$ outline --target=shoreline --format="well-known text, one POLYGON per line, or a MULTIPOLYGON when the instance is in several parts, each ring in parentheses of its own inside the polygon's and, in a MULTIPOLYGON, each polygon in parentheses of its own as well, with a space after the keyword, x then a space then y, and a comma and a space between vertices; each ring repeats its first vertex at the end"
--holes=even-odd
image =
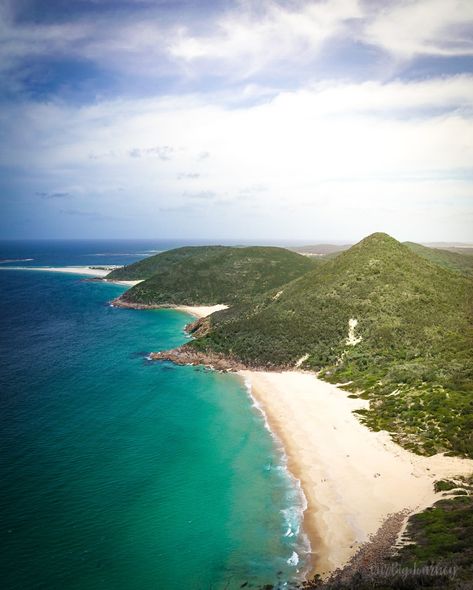
POLYGON ((223 304, 218 304, 211 306, 188 306, 182 305, 176 306, 172 308, 178 311, 182 311, 194 316, 195 317, 200 319, 201 318, 206 317, 217 311, 223 310, 228 308, 228 306, 223 304))
POLYGON ((412 514, 426 508, 442 498, 442 493, 434 493, 435 480, 473 473, 473 460, 439 455, 428 457, 413 454, 394 443, 387 432, 373 432, 359 422, 353 411, 368 404, 362 400, 349 398, 347 392, 319 379, 312 373, 297 371, 272 372, 266 371, 240 370, 236 373, 241 376, 250 394, 261 410, 270 430, 283 447, 289 472, 300 484, 308 506, 303 515, 302 528, 310 542, 310 576, 317 574, 326 577, 346 566, 382 529, 385 524, 397 514, 398 531, 412 514))
POLYGON ((148 304, 136 302, 128 302, 119 297, 110 302, 113 306, 127 309, 144 310, 151 310, 168 309, 185 312, 199 319, 206 317, 217 311, 223 310, 229 307, 223 304, 209 305, 206 306, 202 305, 198 306, 169 304, 148 304))
POLYGON ((54 267, 42 266, 44 267, 36 267, 7 266, 3 267, 0 267, 0 270, 11 270, 34 271, 51 272, 80 275, 94 278, 103 282, 125 286, 134 286, 143 281, 139 280, 135 281, 121 280, 111 280, 106 278, 113 269, 111 268, 95 268, 91 266, 76 266, 54 267))
MULTIPOLYGON (((298 570, 298 577, 302 582, 310 579, 312 572, 313 564, 311 559, 306 558, 312 554, 312 548, 311 539, 304 526, 304 515, 308 507, 308 502, 300 479, 294 475, 293 471, 289 466, 289 458, 286 452, 286 448, 278 434, 272 427, 269 421, 265 410, 257 398, 253 393, 251 381, 244 373, 245 369, 235 372, 242 379, 248 396, 252 403, 252 407, 259 413, 263 420, 265 429, 270 433, 276 454, 280 458, 283 469, 292 486, 298 493, 300 505, 297 506, 300 513, 297 534, 301 536, 300 543, 300 547, 304 559, 307 559, 303 570, 298 570)), ((297 556, 299 565, 301 552, 297 556)), ((295 533, 290 527, 289 532, 295 533)))

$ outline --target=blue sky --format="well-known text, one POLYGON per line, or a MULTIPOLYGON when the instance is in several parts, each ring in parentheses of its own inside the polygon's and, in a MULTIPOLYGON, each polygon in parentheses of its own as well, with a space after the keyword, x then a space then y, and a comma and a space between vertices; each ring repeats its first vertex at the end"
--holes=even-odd
POLYGON ((2 204, 0 237, 137 237, 282 240, 356 240, 373 231, 385 231, 402 240, 473 242, 473 3, 469 0, 183 1, 147 0, 0 0, 0 197, 2 204))

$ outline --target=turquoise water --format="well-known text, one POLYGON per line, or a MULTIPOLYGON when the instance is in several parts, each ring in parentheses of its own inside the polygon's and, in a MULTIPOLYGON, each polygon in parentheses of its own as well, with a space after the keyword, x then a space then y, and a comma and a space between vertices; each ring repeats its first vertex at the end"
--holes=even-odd
POLYGON ((112 308, 107 303, 123 291, 123 287, 82 281, 79 276, 9 270, 0 273, 1 346, 0 383, 2 400, 0 502, 2 546, 0 557, 2 589, 150 589, 237 588, 247 580, 251 584, 276 583, 295 578, 304 561, 295 565, 294 552, 301 554, 301 535, 297 534, 300 500, 297 490, 290 482, 264 423, 238 377, 195 368, 146 361, 146 352, 177 346, 187 339, 183 329, 190 317, 172 310, 138 311, 112 308))

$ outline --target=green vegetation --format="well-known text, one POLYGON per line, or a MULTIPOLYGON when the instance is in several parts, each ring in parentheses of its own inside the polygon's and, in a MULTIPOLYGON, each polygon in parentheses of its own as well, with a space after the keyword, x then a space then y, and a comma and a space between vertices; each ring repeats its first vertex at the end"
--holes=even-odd
POLYGON ((129 265, 116 269, 106 277, 113 280, 144 280, 163 269, 170 268, 174 265, 183 263, 188 259, 194 257, 197 253, 204 259, 224 250, 223 246, 207 246, 203 247, 184 247, 165 251, 138 261, 129 265))
POLYGON ((411 251, 428 260, 443 267, 471 276, 473 275, 473 255, 468 253, 467 249, 466 252, 452 251, 446 249, 432 248, 409 242, 405 242, 405 244, 411 251))
POLYGON ((458 487, 456 483, 452 481, 448 480, 440 480, 435 482, 434 487, 435 492, 448 491, 449 491, 458 487))
POLYGON ((395 559, 406 567, 421 566, 431 564, 446 564, 457 569, 457 580, 473 582, 473 496, 471 496, 473 479, 464 479, 463 488, 455 492, 455 496, 438 501, 435 505, 418 514, 411 517, 408 524, 407 533, 410 543, 402 547, 395 559))
POLYGON ((461 565, 473 565, 473 497, 462 495, 441 500, 431 507, 422 512, 411 517, 408 527, 408 535, 412 542, 403 547, 399 553, 398 560, 409 565, 432 563, 447 560, 452 564, 461 565))
POLYGON ((473 247, 463 246, 436 246, 443 250, 454 252, 465 255, 473 256, 473 247))
POLYGON ((171 304, 198 305, 233 304, 278 287, 317 267, 317 262, 298 254, 282 248, 268 247, 247 247, 243 248, 215 246, 181 248, 164 252, 113 272, 109 277, 115 279, 134 279, 149 276, 149 278, 126 292, 122 297, 125 302, 150 305, 171 304))
MULTIPOLYGON (((403 242, 414 253, 428 260, 445 268, 452 270, 471 276, 473 275, 473 249, 463 248, 454 248, 448 249, 427 247, 413 242, 403 242)), ((321 262, 327 261, 339 255, 342 251, 346 251, 350 246, 346 245, 341 246, 325 244, 310 246, 302 246, 293 250, 303 254, 318 256, 321 262)))
POLYGON ((444 451, 473 456, 473 325, 472 321, 473 287, 471 280, 417 255, 409 248, 385 234, 373 234, 348 250, 284 286, 255 297, 253 300, 214 314, 204 322, 190 346, 200 351, 219 353, 253 366, 276 368, 293 367, 299 359, 308 355, 301 368, 320 371, 322 378, 337 383, 348 383, 346 389, 371 401, 370 410, 359 411, 362 420, 371 428, 388 430, 397 442, 417 452, 428 454, 444 451), (353 337, 362 339, 355 345, 347 344, 350 318, 358 321, 353 337))

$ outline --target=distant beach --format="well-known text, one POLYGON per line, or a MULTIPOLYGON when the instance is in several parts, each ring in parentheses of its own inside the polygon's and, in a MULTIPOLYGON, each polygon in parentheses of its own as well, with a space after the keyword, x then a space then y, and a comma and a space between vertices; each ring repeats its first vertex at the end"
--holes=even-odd
POLYGON ((105 268, 89 266, 74 266, 52 267, 44 266, 40 267, 28 266, 6 266, 4 267, 0 267, 0 270, 18 270, 37 271, 62 273, 84 275, 104 279, 104 282, 109 282, 115 284, 126 286, 133 286, 141 282, 140 280, 135 281, 115 280, 110 280, 106 279, 107 275, 111 272, 112 268, 105 268))
POLYGON ((349 398, 344 390, 318 379, 314 374, 297 371, 278 372, 255 371, 240 371, 273 431, 282 443, 287 454, 289 470, 300 482, 307 501, 303 525, 311 541, 313 573, 324 575, 346 565, 362 545, 368 541, 391 515, 405 512, 404 522, 410 514, 425 508, 441 498, 443 494, 434 492, 434 481, 473 473, 473 460, 441 455, 426 457, 413 454, 394 443, 387 432, 374 432, 362 425, 353 413, 355 409, 366 407, 367 401, 349 398))

